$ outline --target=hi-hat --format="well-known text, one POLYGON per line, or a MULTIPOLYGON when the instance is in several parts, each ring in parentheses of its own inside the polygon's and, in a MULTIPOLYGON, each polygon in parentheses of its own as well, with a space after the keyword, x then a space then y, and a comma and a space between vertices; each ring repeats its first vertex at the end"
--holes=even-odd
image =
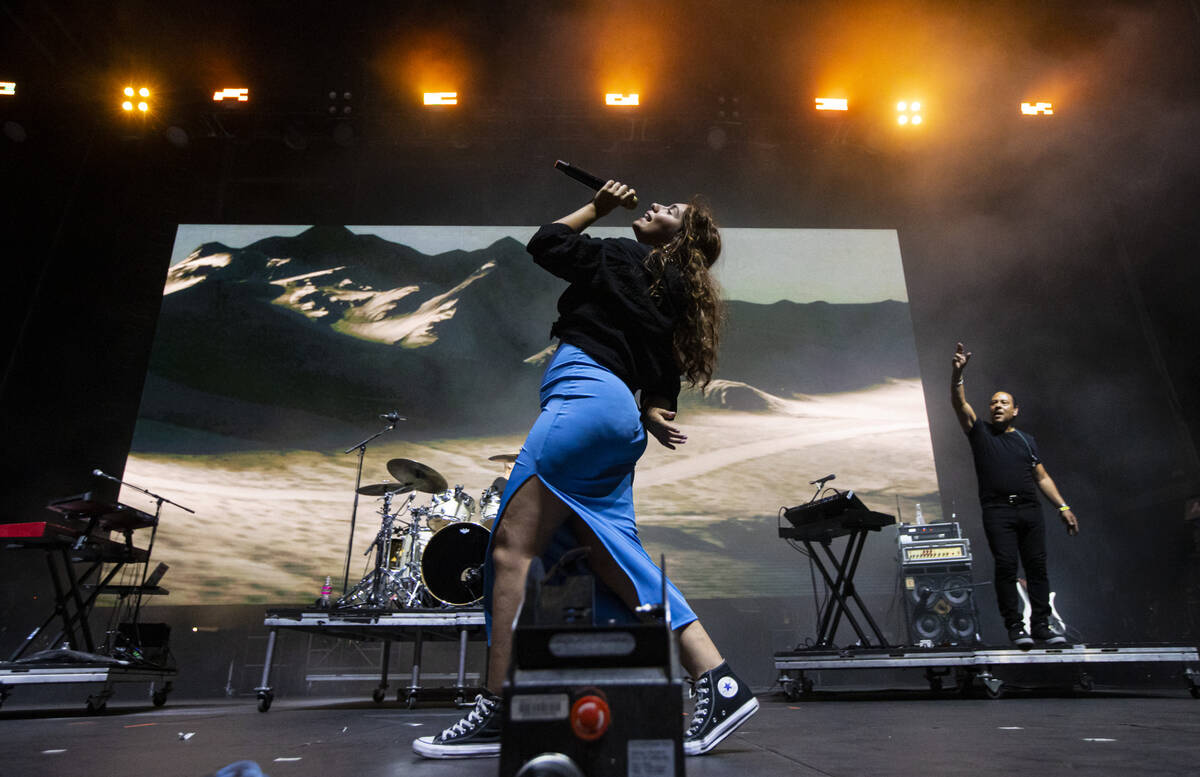
POLYGON ((366 496, 382 496, 391 493, 403 493, 412 490, 412 487, 401 483, 378 483, 361 486, 356 490, 358 494, 366 496))
POLYGON ((439 493, 448 489, 448 483, 444 477, 428 466, 412 460, 397 458, 388 461, 386 466, 389 472, 401 485, 406 486, 410 489, 427 493, 439 493))

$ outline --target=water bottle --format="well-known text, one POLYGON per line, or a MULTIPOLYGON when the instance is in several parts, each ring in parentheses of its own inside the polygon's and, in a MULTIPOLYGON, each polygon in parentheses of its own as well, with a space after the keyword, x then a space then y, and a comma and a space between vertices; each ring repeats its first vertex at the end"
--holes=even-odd
POLYGON ((330 607, 332 588, 331 576, 327 576, 321 589, 320 602, 320 607, 330 607))
POLYGON ((924 520, 922 510, 920 503, 916 503, 915 508, 915 523, 919 525, 924 525, 924 520))

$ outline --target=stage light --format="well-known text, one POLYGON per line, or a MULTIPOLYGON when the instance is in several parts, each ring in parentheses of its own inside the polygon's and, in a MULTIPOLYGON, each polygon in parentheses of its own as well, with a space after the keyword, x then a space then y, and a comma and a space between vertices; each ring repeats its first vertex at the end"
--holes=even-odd
POLYGON ((127 99, 122 102, 121 106, 124 111, 131 112, 135 109, 143 113, 147 113, 149 109, 148 99, 152 93, 148 87, 143 86, 136 88, 132 86, 127 86, 123 89, 123 93, 127 99), (134 98, 141 98, 135 103, 134 98))
POLYGON ((1051 102, 1035 102, 1037 103, 1022 102, 1021 107, 1021 113, 1024 115, 1054 115, 1053 106, 1051 102))
POLYGON ((922 124, 923 119, 920 113, 922 107, 920 101, 900 101, 896 104, 897 116, 897 123, 901 126, 922 124))
POLYGON ((444 105, 458 105, 458 92, 425 92, 423 95, 423 104, 427 106, 444 105))
POLYGON ((618 106, 622 107, 637 106, 640 104, 639 93, 622 94, 624 93, 605 93, 605 104, 609 106, 618 106))
POLYGON ((214 93, 213 100, 217 102, 229 101, 244 102, 248 102, 249 98, 249 92, 248 88, 225 88, 214 93))
POLYGON ((843 98, 815 97, 816 110, 833 111, 848 111, 848 100, 843 98))
POLYGON ((15 82, 0 81, 0 96, 15 96, 17 83, 15 82))

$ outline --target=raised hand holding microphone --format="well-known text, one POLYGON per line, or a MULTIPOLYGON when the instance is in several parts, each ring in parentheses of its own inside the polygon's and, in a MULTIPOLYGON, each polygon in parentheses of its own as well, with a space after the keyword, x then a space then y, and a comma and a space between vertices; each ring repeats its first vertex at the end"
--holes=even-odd
POLYGON ((600 218, 612 212, 618 205, 632 209, 637 201, 636 190, 620 182, 610 180, 598 189, 592 200, 582 207, 556 221, 569 227, 576 232, 581 232, 600 218))
POLYGON ((597 192, 593 199, 593 204, 596 209, 598 218, 606 215, 612 211, 618 206, 624 207, 631 210, 637 206, 638 201, 635 189, 625 184, 610 179, 597 192))

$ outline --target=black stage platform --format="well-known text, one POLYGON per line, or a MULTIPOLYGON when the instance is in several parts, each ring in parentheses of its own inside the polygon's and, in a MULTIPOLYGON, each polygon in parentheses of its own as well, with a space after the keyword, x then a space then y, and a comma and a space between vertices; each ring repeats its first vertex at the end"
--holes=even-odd
MULTIPOLYGON (((1015 692, 1003 701, 937 696, 921 690, 816 694, 814 700, 791 704, 779 693, 761 693, 762 711, 711 755, 687 760, 689 775, 745 777, 804 776, 959 775, 1195 775, 1200 769, 1200 722, 1195 699, 1179 687, 1136 693, 1098 689, 1089 694, 1036 695, 1015 692)), ((87 777, 152 774, 156 777, 202 777, 235 760, 256 761, 269 777, 434 777, 438 775, 495 775, 498 760, 428 762, 411 754, 410 739, 442 729, 461 714, 445 706, 409 710, 396 703, 378 705, 362 700, 296 700, 280 698, 269 715, 260 714, 250 699, 173 703, 162 709, 114 701, 104 715, 88 716, 74 708, 51 710, 10 705, 0 712, 0 774, 87 777)))

